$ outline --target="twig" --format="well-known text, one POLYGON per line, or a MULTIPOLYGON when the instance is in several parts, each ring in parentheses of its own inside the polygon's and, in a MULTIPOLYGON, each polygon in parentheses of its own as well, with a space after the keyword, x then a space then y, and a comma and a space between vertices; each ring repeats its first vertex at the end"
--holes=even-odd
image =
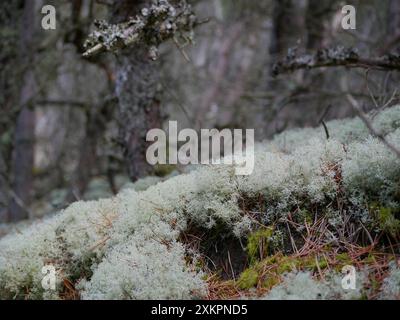
POLYGON ((362 120, 369 130, 371 134, 377 138, 394 153, 395 153, 398 158, 400 158, 400 150, 394 145, 388 141, 387 140, 384 135, 376 130, 370 120, 367 116, 362 110, 359 104, 355 98, 350 94, 347 94, 346 97, 349 102, 360 118, 362 120))
POLYGON ((330 135, 326 124, 324 120, 322 120, 321 123, 324 129, 326 136, 327 140, 331 139, 330 138, 330 135))
POLYGON ((176 37, 173 37, 173 40, 176 46, 183 56, 187 62, 191 62, 190 58, 189 57, 186 52, 185 52, 183 47, 179 44, 179 42, 176 37))
POLYGON ((374 104, 377 110, 378 108, 379 110, 379 106, 376 99, 375 98, 369 85, 369 73, 370 69, 369 68, 366 72, 366 85, 371 98, 374 103, 374 104))
POLYGON ((328 105, 320 119, 319 123, 322 124, 323 127, 326 135, 327 140, 329 140, 330 136, 328 128, 324 120, 327 115, 329 112, 332 106, 333 105, 328 105))
POLYGON ((16 203, 19 207, 20 207, 27 213, 29 217, 32 217, 32 213, 31 211, 21 198, 16 194, 14 190, 10 189, 9 188, 8 192, 11 197, 16 203))
POLYGON ((228 251, 228 259, 230 266, 232 274, 233 279, 234 279, 236 278, 234 270, 232 264, 229 249, 228 251))

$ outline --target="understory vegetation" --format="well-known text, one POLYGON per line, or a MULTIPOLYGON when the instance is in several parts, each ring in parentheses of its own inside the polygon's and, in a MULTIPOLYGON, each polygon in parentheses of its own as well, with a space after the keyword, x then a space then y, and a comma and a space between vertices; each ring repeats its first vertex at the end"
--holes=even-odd
MULTIPOLYGON (((59 213, 7 235, 0 240, 0 298, 25 299, 195 299, 396 299, 400 298, 399 240, 400 234, 400 159, 377 138, 373 136, 360 119, 328 121, 329 139, 323 127, 286 131, 256 146, 255 169, 251 176, 236 176, 232 166, 212 166, 200 167, 158 183, 156 179, 150 179, 152 185, 139 191, 127 187, 112 199, 75 203, 59 213), (352 264, 357 270, 357 290, 345 290, 341 288, 342 268, 352 264), (42 289, 42 266, 52 264, 57 270, 56 291, 42 289)), ((383 111, 373 118, 373 127, 395 146, 400 147, 400 105, 383 111)))

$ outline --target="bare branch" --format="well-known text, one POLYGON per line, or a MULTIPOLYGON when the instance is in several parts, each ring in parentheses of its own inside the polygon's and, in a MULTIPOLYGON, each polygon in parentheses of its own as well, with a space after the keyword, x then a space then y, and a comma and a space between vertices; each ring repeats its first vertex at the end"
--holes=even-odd
POLYGON ((396 154, 399 159, 400 157, 400 150, 394 145, 387 140, 384 135, 376 130, 368 117, 362 110, 359 104, 355 98, 350 94, 347 94, 346 97, 349 102, 360 118, 364 123, 367 127, 371 133, 371 134, 377 138, 394 153, 396 154))
POLYGON ((386 70, 400 70, 400 56, 396 55, 388 55, 378 58, 368 58, 360 57, 356 50, 352 48, 346 49, 342 47, 338 47, 336 48, 322 49, 313 54, 297 55, 297 48, 290 49, 285 59, 276 63, 273 68, 273 72, 274 76, 284 73, 292 72, 301 69, 312 69, 326 67, 335 67, 344 66, 350 68, 372 68, 386 70))

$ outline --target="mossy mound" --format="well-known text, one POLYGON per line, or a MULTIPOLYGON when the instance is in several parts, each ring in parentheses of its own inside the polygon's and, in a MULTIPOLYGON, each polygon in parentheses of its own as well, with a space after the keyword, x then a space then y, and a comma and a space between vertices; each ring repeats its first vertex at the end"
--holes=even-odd
MULTIPOLYGON (((279 286, 283 275, 298 269, 322 275, 334 265, 331 260, 336 256, 344 263, 358 261, 350 249, 351 245, 363 248, 370 246, 384 256, 398 252, 399 237, 397 224, 399 205, 400 160, 377 139, 370 136, 368 130, 357 120, 351 119, 327 123, 332 138, 328 140, 316 129, 290 131, 256 147, 254 173, 249 176, 235 176, 233 167, 227 166, 202 167, 151 186, 142 191, 127 188, 114 198, 90 202, 78 202, 54 216, 0 240, 0 298, 57 299, 61 298, 104 299, 175 299, 217 297, 215 287, 227 285, 218 280, 221 270, 245 291, 252 287, 264 287, 268 290, 279 286), (42 286, 42 267, 49 264, 56 268, 56 291, 44 290, 42 286), (267 272, 266 260, 279 256, 276 269, 279 280, 264 278, 260 271, 267 272), (221 263, 215 264, 207 254, 213 249, 212 242, 226 249, 215 253, 221 257, 221 263), (333 254, 330 261, 315 250, 315 246, 333 254), (350 261, 339 254, 350 252, 350 261), (201 230, 203 234, 192 234, 191 230, 201 230), (292 256, 304 252, 293 261, 292 256)), ((374 119, 374 126, 384 134, 391 143, 400 147, 400 107, 394 107, 383 112, 374 119)), ((382 284, 385 274, 384 268, 379 280, 382 284)), ((370 249, 362 251, 368 256, 370 249)), ((346 295, 333 295, 345 299, 346 295)))

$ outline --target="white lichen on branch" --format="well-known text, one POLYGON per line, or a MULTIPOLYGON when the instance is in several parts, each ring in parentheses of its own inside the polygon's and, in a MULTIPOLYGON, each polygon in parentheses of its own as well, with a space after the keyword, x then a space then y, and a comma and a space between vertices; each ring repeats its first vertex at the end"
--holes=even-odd
POLYGON ((368 58, 360 56, 356 48, 346 48, 339 46, 340 47, 329 48, 317 50, 315 53, 299 55, 296 48, 289 49, 287 56, 282 61, 278 61, 273 67, 273 74, 276 76, 281 74, 288 73, 301 69, 311 69, 331 67, 364 68, 373 68, 383 70, 400 70, 400 57, 397 55, 388 55, 377 58, 368 58))
POLYGON ((95 21, 96 30, 91 33, 85 43, 86 52, 82 55, 89 57, 104 51, 108 51, 115 52, 124 48, 139 44, 148 47, 150 57, 155 60, 158 55, 158 46, 167 40, 174 39, 175 41, 182 40, 187 43, 192 42, 193 36, 193 29, 199 23, 190 5, 183 0, 176 5, 172 5, 168 0, 157 0, 150 6, 142 9, 139 14, 125 22, 118 24, 110 24, 104 20, 100 21, 95 21))

